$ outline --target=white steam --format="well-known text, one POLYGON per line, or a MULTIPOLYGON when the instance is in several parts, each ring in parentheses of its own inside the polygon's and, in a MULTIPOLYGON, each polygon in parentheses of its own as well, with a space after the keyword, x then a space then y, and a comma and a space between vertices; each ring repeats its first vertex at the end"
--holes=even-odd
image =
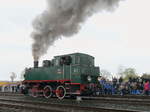
POLYGON ((118 5, 120 0, 47 0, 48 8, 40 15, 33 21, 33 26, 34 30, 32 33, 32 37, 34 41, 34 42, 32 46, 32 51, 34 59, 34 60, 38 61, 40 57, 46 53, 49 47, 49 46, 53 45, 55 41, 59 39, 63 36, 65 37, 69 37, 78 32, 80 28, 82 23, 89 17, 96 12, 103 11, 103 10, 107 11, 111 11, 115 9, 118 5))

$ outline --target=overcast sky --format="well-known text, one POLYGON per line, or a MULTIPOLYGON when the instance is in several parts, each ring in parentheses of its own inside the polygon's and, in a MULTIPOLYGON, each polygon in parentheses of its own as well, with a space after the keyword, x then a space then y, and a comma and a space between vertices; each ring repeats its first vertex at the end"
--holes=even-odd
MULTIPOLYGON (((53 56, 71 53, 78 52, 86 53, 91 55, 95 57, 96 65, 103 69, 107 70, 113 74, 117 73, 118 69, 120 65, 127 67, 132 67, 136 69, 137 73, 141 74, 146 72, 150 73, 150 12, 149 14, 150 9, 149 4, 150 4, 150 0, 127 0, 120 3, 119 7, 113 12, 109 12, 98 13, 89 18, 83 25, 79 33, 69 38, 63 38, 55 43, 49 50, 47 54, 43 56, 39 63, 44 59, 52 59, 53 56)), ((26 67, 31 67, 33 62, 31 50, 32 39, 30 38, 30 34, 32 31, 32 23, 33 19, 43 11, 46 7, 45 0, 0 0, 0 80, 10 80, 11 71, 17 73, 17 80, 20 79, 20 74, 22 70, 26 67)))

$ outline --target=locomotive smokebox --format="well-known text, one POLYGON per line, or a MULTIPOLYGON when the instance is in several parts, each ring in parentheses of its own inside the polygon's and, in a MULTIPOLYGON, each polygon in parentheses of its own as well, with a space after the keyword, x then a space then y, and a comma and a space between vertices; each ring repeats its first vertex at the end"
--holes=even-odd
POLYGON ((34 61, 34 68, 38 68, 38 64, 39 62, 38 61, 34 61))

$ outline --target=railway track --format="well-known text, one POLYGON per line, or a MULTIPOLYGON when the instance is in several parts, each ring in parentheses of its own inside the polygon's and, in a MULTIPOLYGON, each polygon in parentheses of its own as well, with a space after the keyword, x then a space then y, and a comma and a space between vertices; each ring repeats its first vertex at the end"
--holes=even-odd
MULTIPOLYGON (((89 97, 83 96, 82 97, 81 96, 82 100, 86 100, 88 102, 90 100, 92 100, 96 102, 101 102, 106 103, 104 102, 108 103, 106 102, 115 103, 123 103, 121 104, 126 103, 136 105, 146 105, 150 106, 150 96, 130 96, 132 95, 124 96, 118 96, 114 95, 116 96, 105 96, 93 97, 89 97)), ((24 97, 24 95, 19 93, 0 93, 0 96, 8 96, 12 97, 10 96, 15 97, 24 97)))
POLYGON ((150 106, 150 99, 144 99, 130 98, 123 98, 125 97, 120 98, 106 97, 82 97, 83 100, 92 100, 96 102, 101 102, 106 103, 104 102, 115 103, 124 104, 124 103, 128 104, 137 105, 142 105, 147 106, 145 105, 150 106))
POLYGON ((115 109, 109 108, 93 107, 82 106, 76 105, 77 106, 73 105, 59 104, 39 102, 25 101, 18 100, 12 99, 10 99, 0 98, 0 106, 3 107, 12 108, 25 110, 29 110, 33 112, 34 111, 39 112, 43 111, 41 112, 50 112, 48 111, 55 112, 139 112, 136 110, 137 111, 131 110, 115 109))
POLYGON ((29 112, 29 110, 32 110, 32 112, 36 111, 45 112, 49 111, 54 112, 52 111, 65 112, 139 112, 149 112, 150 108, 149 109, 150 104, 150 100, 148 97, 146 100, 146 96, 139 97, 135 98, 137 97, 130 98, 132 97, 109 97, 111 96, 103 97, 105 96, 99 97, 82 97, 82 101, 77 103, 75 99, 70 99, 58 100, 57 98, 53 98, 47 99, 41 97, 37 98, 33 98, 28 96, 25 96, 21 94, 17 94, 13 93, 12 94, 8 93, 2 94, 0 92, 0 105, 2 104, 3 106, 5 105, 8 107, 7 105, 12 105, 9 107, 11 107, 23 109, 28 109, 27 112, 29 112), (108 107, 112 107, 110 108, 108 110, 108 107), (145 111, 141 111, 144 110, 145 108, 145 111), (16 106, 20 105, 19 106, 19 107, 16 106), (4 103, 5 101, 5 104, 2 103, 4 103), (128 107, 128 111, 127 109, 128 107), (25 107, 22 107, 23 106, 25 107), (141 108, 143 109, 140 109, 141 108))
POLYGON ((24 96, 24 95, 20 93, 8 92, 0 92, 0 96, 24 96))
MULTIPOLYGON (((99 98, 108 98, 106 97, 111 98, 121 98, 134 99, 150 99, 150 96, 140 95, 123 95, 125 96, 117 95, 101 95, 97 97, 90 97, 88 98, 93 98, 93 99, 101 97, 99 98)), ((19 93, 15 93, 11 92, 13 93, 9 92, 0 92, 0 96, 25 96, 23 94, 19 93)))
MULTIPOLYGON (((145 95, 123 95, 122 97, 121 95, 99 95, 98 97, 109 97, 109 98, 131 98, 132 99, 135 98, 135 99, 150 99, 150 96, 145 96, 145 95)), ((20 93, 13 93, 13 92, 11 93, 11 92, 0 92, 0 96, 24 96, 23 94, 20 93)), ((94 98, 92 97, 92 98, 94 98)), ((97 98, 97 97, 96 98, 97 98)))

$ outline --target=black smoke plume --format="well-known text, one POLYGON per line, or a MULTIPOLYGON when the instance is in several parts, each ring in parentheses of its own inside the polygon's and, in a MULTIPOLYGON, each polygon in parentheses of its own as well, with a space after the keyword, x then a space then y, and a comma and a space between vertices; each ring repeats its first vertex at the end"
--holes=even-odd
POLYGON ((94 14, 94 13, 102 11, 111 11, 115 9, 118 5, 121 0, 47 0, 47 9, 33 21, 33 26, 34 30, 32 33, 32 37, 34 41, 32 46, 32 50, 33 56, 35 61, 39 60, 40 57, 45 54, 50 46, 54 44, 54 42, 62 37, 70 37, 75 34, 79 31, 82 24, 86 19, 94 14))

